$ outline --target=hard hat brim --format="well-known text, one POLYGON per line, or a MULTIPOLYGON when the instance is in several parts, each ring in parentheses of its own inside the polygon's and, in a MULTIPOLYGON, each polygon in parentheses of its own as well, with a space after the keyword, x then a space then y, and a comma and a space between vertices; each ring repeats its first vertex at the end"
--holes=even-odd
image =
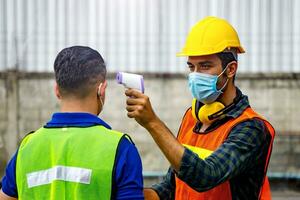
MULTIPOLYGON (((220 51, 216 51, 206 52, 208 51, 204 52, 184 52, 184 51, 176 53, 176 56, 179 57, 194 56, 202 56, 215 54, 223 52, 224 50, 220 51)), ((237 47, 232 47, 230 48, 235 48, 239 51, 236 52, 239 54, 245 53, 245 51, 243 47, 239 46, 237 47)))

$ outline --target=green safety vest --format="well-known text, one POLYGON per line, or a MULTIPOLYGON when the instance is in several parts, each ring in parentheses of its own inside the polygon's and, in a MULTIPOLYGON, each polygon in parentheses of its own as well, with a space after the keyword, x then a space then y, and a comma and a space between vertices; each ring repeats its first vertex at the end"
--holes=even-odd
POLYGON ((112 198, 112 191, 113 175, 116 153, 119 142, 124 134, 108 129, 102 126, 93 126, 82 128, 75 127, 53 128, 42 128, 24 138, 19 147, 16 164, 16 178, 18 194, 18 199, 57 200, 70 199, 74 200, 99 199, 107 200, 112 198))

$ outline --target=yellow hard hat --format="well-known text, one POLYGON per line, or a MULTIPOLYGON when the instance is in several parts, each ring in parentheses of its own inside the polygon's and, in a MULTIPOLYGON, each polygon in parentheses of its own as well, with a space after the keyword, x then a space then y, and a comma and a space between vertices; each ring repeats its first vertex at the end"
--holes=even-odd
POLYGON ((237 50, 237 53, 243 53, 245 52, 243 48, 240 43, 238 35, 234 28, 225 20, 220 18, 210 16, 203 19, 193 26, 187 37, 185 46, 180 53, 177 53, 177 56, 197 56, 208 55, 222 52, 225 50, 230 50, 233 48, 237 50))

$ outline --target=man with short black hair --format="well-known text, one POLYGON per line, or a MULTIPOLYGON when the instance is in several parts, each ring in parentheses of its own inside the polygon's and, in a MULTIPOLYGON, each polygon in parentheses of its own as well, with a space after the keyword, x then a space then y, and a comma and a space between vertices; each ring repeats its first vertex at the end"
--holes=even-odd
POLYGON ((82 46, 73 46, 62 50, 56 58, 54 65, 56 83, 55 93, 61 104, 61 112, 53 114, 52 118, 46 125, 34 132, 27 135, 22 141, 20 147, 7 166, 6 173, 3 179, 3 187, 0 193, 0 200, 6 200, 19 198, 22 199, 99 199, 144 199, 143 192, 142 166, 138 151, 128 135, 112 130, 110 126, 98 117, 104 105, 107 83, 105 79, 106 75, 106 66, 102 57, 96 50, 82 46))

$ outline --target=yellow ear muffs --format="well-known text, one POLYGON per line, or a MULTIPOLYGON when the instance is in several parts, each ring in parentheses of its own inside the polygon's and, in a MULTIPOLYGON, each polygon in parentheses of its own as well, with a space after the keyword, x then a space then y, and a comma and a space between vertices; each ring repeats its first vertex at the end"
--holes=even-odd
POLYGON ((209 116, 225 108, 225 107, 222 103, 218 102, 214 102, 210 104, 206 104, 201 107, 198 113, 199 120, 203 123, 210 124, 208 123, 212 123, 215 119, 211 120, 210 121, 209 116))
POLYGON ((215 119, 210 120, 209 117, 210 115, 214 114, 219 111, 225 108, 225 107, 222 103, 218 102, 214 102, 210 104, 206 104, 201 107, 200 101, 199 103, 194 97, 192 104, 192 114, 194 118, 202 122, 203 123, 209 124, 212 123, 215 119))

